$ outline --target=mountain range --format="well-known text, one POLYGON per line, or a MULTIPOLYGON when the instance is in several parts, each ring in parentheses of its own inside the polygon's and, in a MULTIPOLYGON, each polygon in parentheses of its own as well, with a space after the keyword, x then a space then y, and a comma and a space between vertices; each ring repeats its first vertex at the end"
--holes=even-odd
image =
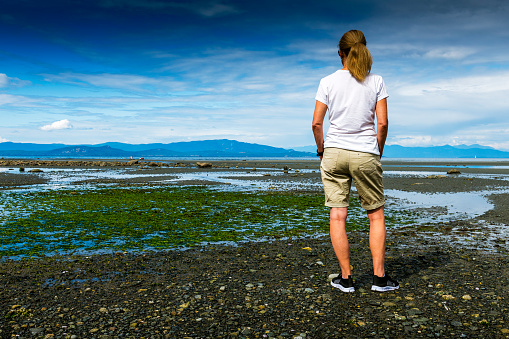
POLYGON ((135 158, 144 157, 308 157, 314 155, 304 151, 298 151, 257 144, 241 142, 223 139, 224 140, 212 140, 170 143, 166 144, 158 143, 133 145, 124 143, 112 142, 94 145, 37 144, 27 143, 18 143, 6 142, 0 143, 0 156, 19 157, 29 156, 46 157, 68 157, 72 158, 77 157, 89 158, 94 157, 131 157, 135 158))
MULTIPOLYGON (((211 140, 169 143, 135 144, 130 144, 114 142, 92 145, 43 144, 4 142, 0 143, 0 156, 15 157, 66 157, 73 158, 80 157, 84 158, 105 157, 135 158, 146 157, 240 157, 315 157, 316 151, 316 146, 307 146, 288 149, 223 139, 221 140, 211 140)), ((384 157, 391 158, 509 158, 509 152, 497 150, 491 147, 474 144, 470 145, 419 147, 407 147, 396 145, 386 145, 384 152, 384 157)))

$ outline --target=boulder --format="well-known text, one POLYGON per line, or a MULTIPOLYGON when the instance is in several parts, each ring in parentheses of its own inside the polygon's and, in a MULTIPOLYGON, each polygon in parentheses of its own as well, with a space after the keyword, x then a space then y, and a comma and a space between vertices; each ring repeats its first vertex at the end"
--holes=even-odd
POLYGON ((452 169, 448 171, 447 174, 460 174, 462 173, 458 170, 456 169, 452 169))
POLYGON ((196 163, 197 167, 202 168, 207 168, 212 167, 212 163, 206 162, 198 162, 196 163))

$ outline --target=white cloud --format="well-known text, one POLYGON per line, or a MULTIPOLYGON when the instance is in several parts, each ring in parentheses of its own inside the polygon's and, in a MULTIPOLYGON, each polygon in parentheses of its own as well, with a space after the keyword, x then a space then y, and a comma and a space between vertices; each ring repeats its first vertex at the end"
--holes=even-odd
MULTIPOLYGON (((6 94, 0 94, 0 106, 5 105, 15 107, 36 107, 38 104, 38 100, 40 99, 36 99, 25 96, 6 94)), ((4 118, 3 114, 1 118, 4 118)))
POLYGON ((9 79, 6 74, 2 73, 0 73, 0 88, 7 87, 7 86, 9 83, 9 79))
POLYGON ((40 128, 41 130, 46 131, 59 130, 64 129, 68 129, 72 128, 72 126, 69 120, 65 119, 64 119, 51 123, 53 124, 46 125, 40 128))
POLYGON ((421 146, 425 146, 432 145, 434 140, 433 140, 432 136, 428 135, 397 135, 395 136, 391 136, 390 141, 387 145, 399 145, 408 147, 421 146))
POLYGON ((4 73, 0 73, 0 88, 5 88, 11 86, 19 87, 23 86, 28 85, 32 82, 29 81, 21 80, 18 78, 9 77, 4 73))
POLYGON ((15 103, 17 102, 19 97, 13 95, 5 94, 0 94, 0 106, 3 105, 15 103))
POLYGON ((174 88, 180 89, 183 85, 183 84, 168 77, 163 77, 153 78, 144 76, 127 74, 109 74, 111 73, 95 74, 65 73, 59 74, 45 74, 45 81, 50 81, 78 85, 89 85, 102 88, 116 89, 148 93, 159 92, 166 92, 174 88))
POLYGON ((463 77, 459 77, 450 79, 443 79, 431 82, 422 83, 418 84, 401 86, 398 91, 399 94, 405 96, 419 96, 427 93, 440 92, 452 92, 468 94, 473 94, 497 92, 509 90, 509 80, 508 82, 509 72, 501 72, 496 74, 463 77))
POLYGON ((10 140, 1 137, 0 135, 0 143, 4 142, 8 142, 10 140))
POLYGON ((475 53, 476 52, 473 48, 457 47, 451 47, 447 48, 440 48, 431 50, 427 52, 424 56, 428 58, 439 59, 462 59, 475 53))
POLYGON ((234 7, 218 3, 214 3, 210 5, 209 6, 196 9, 197 12, 202 15, 206 17, 212 17, 222 15, 235 14, 240 12, 236 9, 234 7))

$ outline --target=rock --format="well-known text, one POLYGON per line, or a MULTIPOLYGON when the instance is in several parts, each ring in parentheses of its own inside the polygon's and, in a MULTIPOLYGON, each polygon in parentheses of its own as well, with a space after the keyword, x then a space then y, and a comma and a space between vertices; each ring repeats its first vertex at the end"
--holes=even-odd
POLYGON ((509 329, 504 328, 500 330, 502 331, 501 332, 504 334, 509 334, 509 329))
POLYGON ((411 309, 407 312, 409 316, 415 315, 419 315, 423 313, 422 311, 417 308, 413 308, 411 309))
POLYGON ((461 322, 456 321, 452 321, 451 324, 451 325, 455 327, 459 327, 463 326, 461 322))
POLYGON ((208 168, 212 167, 212 163, 206 162, 198 162, 196 163, 197 167, 202 168, 208 168))
POLYGON ((41 333, 45 330, 42 328, 38 327, 36 328, 30 328, 30 333, 31 331, 32 335, 36 335, 41 333))
POLYGON ((152 167, 156 167, 160 165, 159 164, 155 162, 150 162, 149 161, 148 166, 152 167))
POLYGON ((454 296, 450 295, 442 295, 442 298, 445 300, 455 300, 456 298, 454 296))
POLYGON ((392 302, 386 301, 388 302, 385 302, 381 305, 388 307, 396 306, 396 304, 392 302))
POLYGON ((107 313, 108 312, 107 308, 103 308, 105 307, 99 309, 100 314, 101 313, 107 313))
POLYGON ((333 279, 339 276, 339 274, 331 274, 328 276, 328 280, 329 282, 333 280, 331 279, 333 279))
POLYGON ((28 172, 33 173, 40 173, 44 171, 40 169, 39 169, 33 169, 28 172))
POLYGON ((452 169, 448 171, 447 170, 447 174, 460 174, 462 173, 458 170, 456 169, 452 169))
POLYGON ((472 297, 469 295, 465 295, 461 297, 463 298, 461 299, 468 300, 472 300, 472 297))
POLYGON ((304 291, 304 292, 309 293, 314 293, 315 291, 313 289, 309 288, 305 288, 304 291))
POLYGON ((429 321, 429 319, 424 317, 419 317, 421 318, 417 318, 413 319, 414 323, 424 323, 429 321))
POLYGON ((26 170, 22 167, 20 167, 19 170, 20 172, 24 172, 26 170))
POLYGON ((127 166, 131 166, 134 165, 139 164, 139 161, 137 160, 132 160, 128 162, 127 165, 127 166))

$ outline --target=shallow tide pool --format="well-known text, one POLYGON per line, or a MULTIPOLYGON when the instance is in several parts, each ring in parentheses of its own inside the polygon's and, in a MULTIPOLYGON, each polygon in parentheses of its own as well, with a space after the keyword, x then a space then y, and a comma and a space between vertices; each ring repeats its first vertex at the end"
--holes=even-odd
MULTIPOLYGON (((150 170, 122 169, 115 170, 93 169, 45 169, 41 175, 50 179, 48 184, 0 192, 0 256, 11 257, 73 252, 98 253, 103 251, 183 248, 208 242, 221 243, 272 238, 328 233, 328 209, 323 206, 322 185, 319 178, 301 178, 302 174, 310 173, 317 170, 293 170, 286 174, 280 169, 260 168, 255 171, 206 171, 183 173, 154 174, 150 170), (153 177, 150 187, 138 187, 120 188, 113 184, 74 184, 74 182, 89 179, 124 179, 136 177, 153 177), (212 186, 169 186, 184 181, 210 181, 218 183, 212 186), (158 180, 159 176, 172 176, 176 179, 158 180), (260 176, 265 180, 251 180, 260 176)), ((407 226, 478 217, 494 207, 486 197, 494 191, 446 193, 424 193, 386 190, 387 202, 386 206, 388 227, 407 226)), ((368 222, 353 189, 349 218, 349 228, 365 229, 368 222)), ((396 173, 388 171, 387 175, 418 175, 423 177, 437 173, 431 172, 400 171, 396 173)))

